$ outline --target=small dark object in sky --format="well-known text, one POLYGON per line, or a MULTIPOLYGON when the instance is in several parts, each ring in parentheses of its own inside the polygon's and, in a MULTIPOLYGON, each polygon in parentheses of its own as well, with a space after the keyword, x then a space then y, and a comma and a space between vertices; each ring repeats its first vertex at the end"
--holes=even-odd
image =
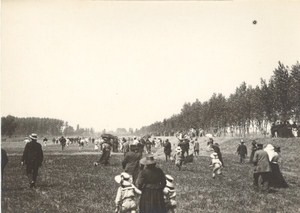
POLYGON ((254 25, 258 23, 257 22, 255 19, 253 22, 254 25))

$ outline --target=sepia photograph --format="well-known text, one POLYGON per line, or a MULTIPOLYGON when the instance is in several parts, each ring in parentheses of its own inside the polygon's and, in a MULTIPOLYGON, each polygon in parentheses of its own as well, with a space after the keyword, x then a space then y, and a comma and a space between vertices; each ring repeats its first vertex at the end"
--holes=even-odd
POLYGON ((300 1, 266 0, 262 1, 198 0, 1 0, 1 9, 1 213, 50 213, 54 212, 109 213, 246 213, 250 212, 281 213, 300 213, 300 166, 300 26, 300 1))

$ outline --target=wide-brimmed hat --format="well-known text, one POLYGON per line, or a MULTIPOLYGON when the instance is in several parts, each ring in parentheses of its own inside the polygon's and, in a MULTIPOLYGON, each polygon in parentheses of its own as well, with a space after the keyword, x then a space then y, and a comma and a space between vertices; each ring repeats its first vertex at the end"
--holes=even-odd
POLYGON ((147 156, 140 160, 140 164, 147 165, 155 164, 156 162, 153 155, 148 155, 150 156, 147 156))
POLYGON ((174 178, 170 175, 166 174, 165 176, 167 181, 173 182, 174 178))
POLYGON ((114 178, 117 183, 120 184, 122 180, 122 184, 125 186, 126 185, 130 185, 131 183, 130 184, 131 175, 125 172, 123 172, 119 175, 115 176, 115 178, 114 178))
POLYGON ((181 152, 182 151, 181 147, 177 147, 175 151, 177 152, 181 152))
POLYGON ((28 137, 31 138, 33 140, 37 140, 37 134, 33 133, 28 137))

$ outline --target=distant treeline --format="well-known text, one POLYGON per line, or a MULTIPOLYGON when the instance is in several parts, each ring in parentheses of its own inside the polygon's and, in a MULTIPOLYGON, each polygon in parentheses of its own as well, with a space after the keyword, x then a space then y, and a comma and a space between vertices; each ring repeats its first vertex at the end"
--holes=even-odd
POLYGON ((47 118, 38 118, 36 117, 20 118, 9 115, 5 117, 1 117, 1 136, 6 136, 11 137, 12 135, 21 136, 28 135, 32 133, 35 133, 39 135, 50 135, 57 136, 62 134, 67 136, 76 135, 80 136, 84 135, 88 136, 95 133, 93 129, 86 129, 80 128, 78 124, 76 130, 71 126, 68 125, 68 122, 64 122, 63 120, 47 118))
POLYGON ((229 127, 233 127, 242 130, 245 134, 249 133, 249 129, 251 125, 265 130, 266 125, 278 121, 286 121, 291 119, 295 121, 300 121, 300 64, 298 62, 290 68, 279 62, 278 66, 274 71, 272 76, 268 81, 261 79, 260 85, 254 88, 244 82, 240 86, 236 88, 235 93, 231 94, 228 98, 221 94, 213 94, 211 98, 207 101, 201 102, 197 99, 194 103, 185 103, 180 113, 169 118, 164 119, 163 121, 154 123, 148 126, 143 127, 136 132, 142 135, 152 133, 158 135, 171 134, 182 129, 184 131, 190 128, 198 129, 201 128, 205 130, 214 129, 220 130, 221 129, 225 131, 229 127))

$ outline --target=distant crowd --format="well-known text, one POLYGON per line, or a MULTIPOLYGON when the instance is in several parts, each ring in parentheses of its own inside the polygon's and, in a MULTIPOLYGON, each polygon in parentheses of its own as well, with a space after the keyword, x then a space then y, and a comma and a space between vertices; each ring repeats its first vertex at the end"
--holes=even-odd
POLYGON ((296 137, 300 137, 300 126, 297 125, 295 121, 293 124, 288 123, 290 122, 288 121, 284 122, 281 122, 273 123, 271 127, 271 137, 278 137, 285 138, 296 137))

